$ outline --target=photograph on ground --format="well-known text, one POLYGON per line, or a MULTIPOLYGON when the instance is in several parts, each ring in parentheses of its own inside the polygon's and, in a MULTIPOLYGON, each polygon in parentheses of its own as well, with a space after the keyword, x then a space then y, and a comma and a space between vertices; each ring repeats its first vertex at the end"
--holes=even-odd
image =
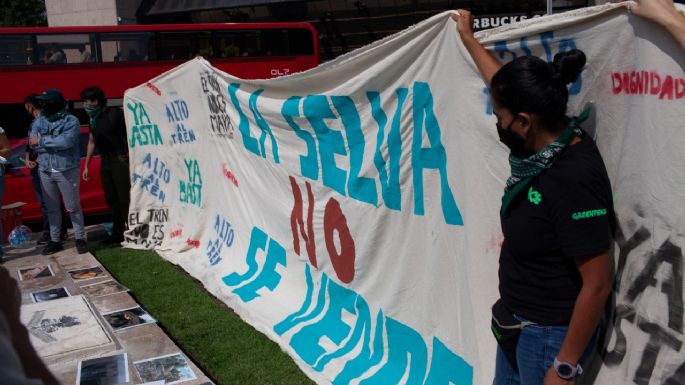
POLYGON ((112 356, 102 357, 86 360, 79 361, 77 374, 76 385, 112 385, 128 383, 130 380, 128 370, 128 362, 126 353, 122 353, 112 356))
POLYGON ((48 301, 71 296, 65 287, 60 287, 32 293, 31 294, 32 299, 35 303, 48 301))
POLYGON ((145 360, 134 362, 134 365, 142 381, 146 382, 153 381, 164 380, 167 385, 195 379, 196 377, 192 370, 189 366, 184 356, 180 352, 175 354, 157 357, 145 360))
POLYGON ((132 327, 157 322, 154 318, 139 306, 132 308, 119 310, 107 314, 103 314, 103 316, 110 325, 114 331, 118 331, 132 327))
POLYGON ((126 292, 130 290, 114 280, 106 280, 98 283, 81 286, 81 289, 87 294, 93 297, 98 297, 105 296, 122 292, 126 292))
POLYGON ((98 266, 93 267, 85 268, 70 271, 68 272, 73 281, 79 282, 77 281, 83 281, 105 276, 106 275, 103 269, 98 266))
POLYGON ((54 276, 54 273, 49 265, 43 265, 27 268, 21 268, 17 270, 20 281, 26 281, 34 279, 54 276))

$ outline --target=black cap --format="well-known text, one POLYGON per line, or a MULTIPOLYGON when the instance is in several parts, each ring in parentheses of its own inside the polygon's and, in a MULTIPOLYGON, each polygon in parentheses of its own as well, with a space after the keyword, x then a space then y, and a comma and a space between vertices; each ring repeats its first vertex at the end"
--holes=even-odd
POLYGON ((60 103, 64 104, 66 101, 64 98, 63 94, 58 90, 53 88, 45 90, 41 95, 37 95, 36 99, 39 100, 56 103, 60 103))

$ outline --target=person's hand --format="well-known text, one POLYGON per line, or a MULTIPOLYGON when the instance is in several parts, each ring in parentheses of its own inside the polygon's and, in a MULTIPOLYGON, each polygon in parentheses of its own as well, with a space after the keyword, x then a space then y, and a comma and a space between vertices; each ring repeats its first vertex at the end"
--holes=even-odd
POLYGON ((554 368, 555 367, 550 367, 547 372, 544 379, 544 385, 574 385, 574 380, 565 380, 559 377, 556 372, 554 368))
POLYGON ((675 7, 673 0, 637 0, 635 5, 628 3, 626 5, 629 11, 638 16, 640 16, 658 23, 665 26, 670 23, 685 22, 683 18, 675 7))
POLYGON ((82 174, 82 178, 84 181, 88 181, 89 179, 89 171, 87 166, 85 166, 82 174))
POLYGON ((33 169, 37 166, 37 162, 35 161, 28 160, 26 163, 26 165, 29 169, 33 169))
POLYGON ((462 41, 467 38, 473 38, 473 31, 472 27, 473 23, 473 16, 470 11, 463 9, 457 9, 458 14, 452 14, 452 19, 457 22, 457 31, 461 37, 462 41))
POLYGON ((29 144, 33 146, 38 145, 40 141, 41 137, 40 133, 35 136, 30 138, 29 140, 29 144))

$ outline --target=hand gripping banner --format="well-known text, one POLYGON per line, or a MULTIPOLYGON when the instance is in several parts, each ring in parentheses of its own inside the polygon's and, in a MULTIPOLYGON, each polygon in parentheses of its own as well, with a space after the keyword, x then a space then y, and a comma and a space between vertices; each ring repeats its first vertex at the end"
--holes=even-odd
MULTIPOLYGON (((202 282, 208 291, 232 308, 246 321, 278 343, 311 379, 320 384, 460 384, 490 384, 494 370, 495 342, 490 330, 490 307, 497 297, 497 265, 502 236, 497 213, 508 173, 507 150, 498 140, 487 88, 458 37, 450 13, 443 13, 401 32, 303 73, 269 80, 241 80, 213 68, 208 62, 198 58, 126 92, 124 103, 131 156, 131 200, 126 247, 152 249, 202 282)), ((593 114, 583 127, 595 138, 605 160, 614 191, 619 227, 614 250, 616 290, 611 300, 613 311, 583 380, 588 383, 682 384, 685 373, 683 346, 683 257, 685 218, 685 132, 682 121, 685 110, 685 54, 664 30, 612 4, 524 21, 476 35, 503 63, 529 53, 550 61, 555 53, 578 47, 588 55, 588 67, 570 88, 569 116, 591 105, 593 114)))

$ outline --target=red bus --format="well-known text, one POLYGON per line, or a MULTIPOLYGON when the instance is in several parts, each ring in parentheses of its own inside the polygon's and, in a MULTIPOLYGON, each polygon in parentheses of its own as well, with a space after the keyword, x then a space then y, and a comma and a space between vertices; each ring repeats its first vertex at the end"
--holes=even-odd
POLYGON ((319 64, 318 40, 316 30, 308 23, 228 23, 224 24, 142 25, 20 28, 0 28, 0 82, 5 90, 0 95, 0 104, 18 103, 27 95, 52 87, 60 89, 68 100, 76 100, 82 88, 89 85, 97 85, 104 89, 108 97, 122 97, 126 89, 144 82, 196 56, 203 56, 219 69, 244 79, 271 78, 312 68, 319 64))
MULTIPOLYGON (((87 126, 88 119, 78 100, 80 91, 87 86, 100 86, 114 107, 120 105, 125 90, 138 85, 198 55, 206 58, 217 68, 244 79, 260 79, 281 76, 313 68, 319 64, 319 49, 317 31, 308 23, 253 23, 93 26, 19 28, 0 28, 0 80, 3 90, 0 94, 0 127, 4 128, 13 142, 14 149, 7 165, 5 204, 17 201, 27 202, 23 209, 25 221, 40 220, 40 211, 31 188, 29 173, 23 163, 23 145, 31 119, 24 111, 23 100, 29 94, 42 92, 45 88, 56 88, 62 91, 69 104, 69 110, 87 126)), ((81 183, 82 204, 86 214, 107 211, 97 174, 90 181, 81 183)), ((85 156, 86 126, 82 131, 82 156, 85 156)), ((97 156, 91 166, 91 170, 99 170, 97 156)))

